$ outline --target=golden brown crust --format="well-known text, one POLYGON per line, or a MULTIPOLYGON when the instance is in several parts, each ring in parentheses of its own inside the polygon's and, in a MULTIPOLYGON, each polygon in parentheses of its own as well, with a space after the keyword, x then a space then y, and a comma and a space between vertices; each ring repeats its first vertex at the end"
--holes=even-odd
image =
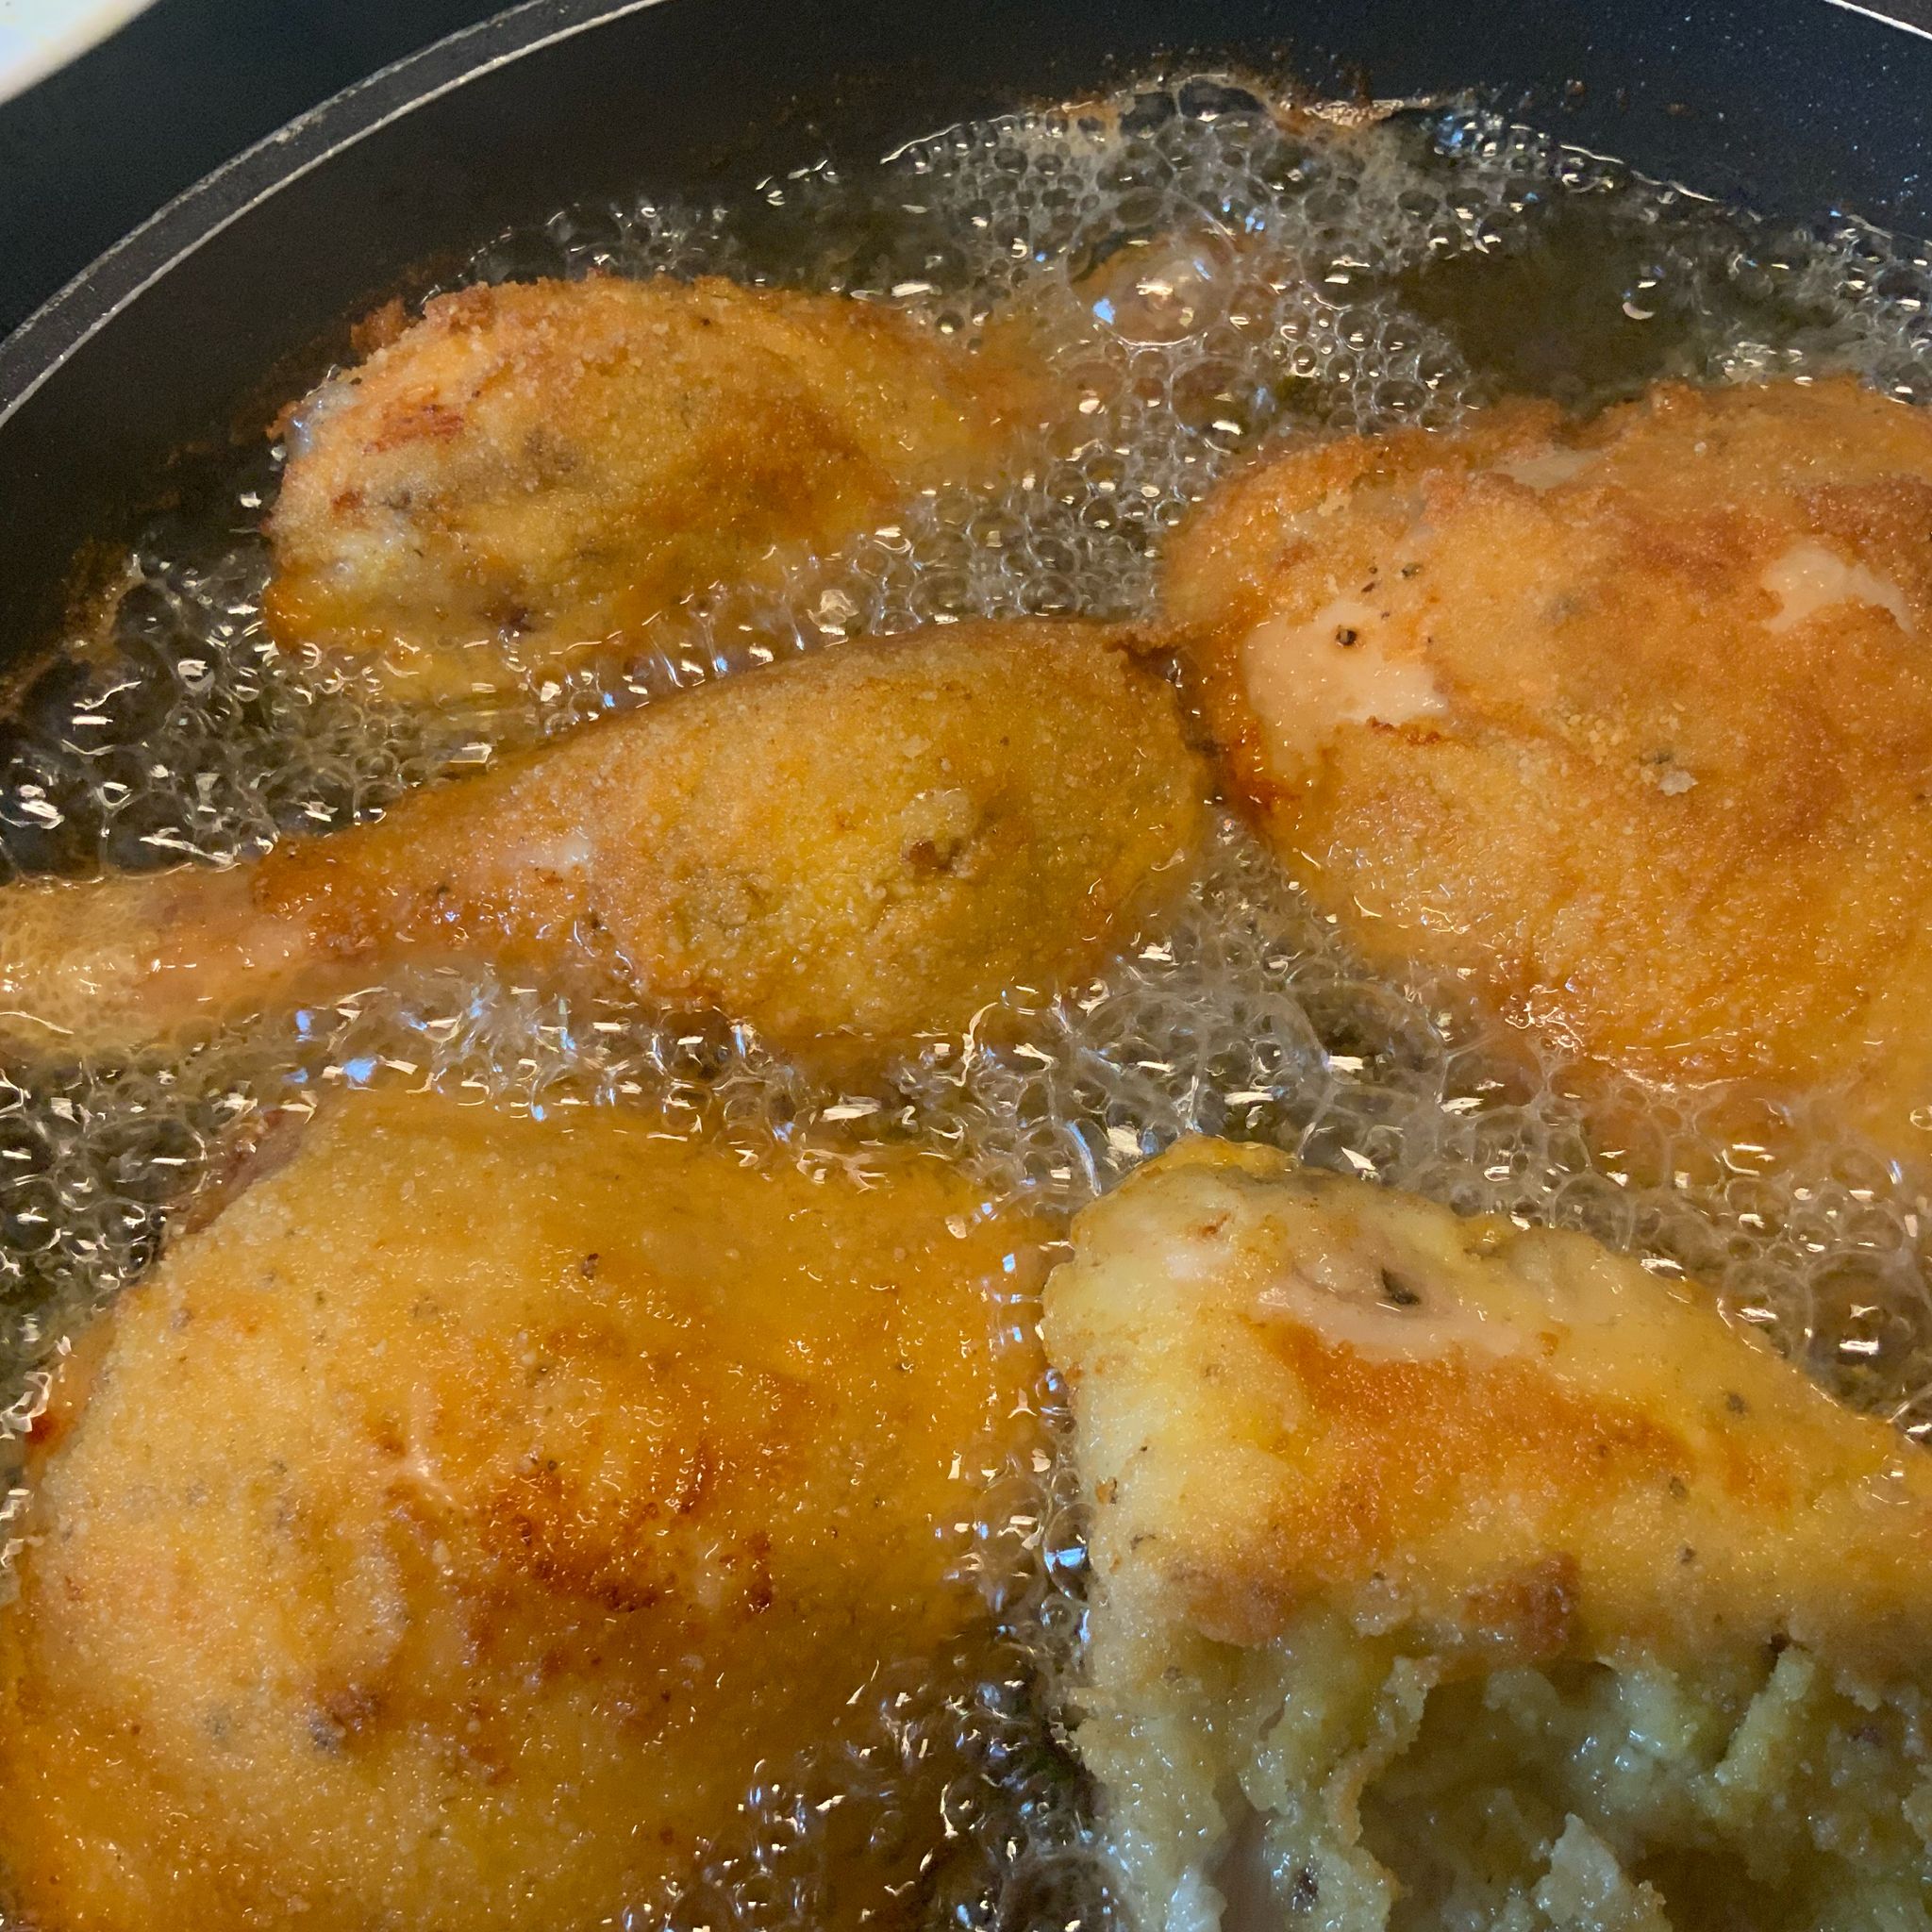
MULTIPOLYGON (((1024 1217, 989 1217, 943 1164, 901 1154, 874 1158, 870 1178, 757 1166, 601 1111, 537 1124, 425 1095, 360 1095, 317 1124, 300 1153, 179 1245, 101 1328, 43 1424, 19 1601, 0 1618, 0 1849, 22 1905, 47 1932, 175 1926, 590 1926, 690 1881, 700 1845, 729 1835, 758 1763, 783 1779, 805 1753, 870 1740, 869 1674, 928 1679, 983 1639, 975 1592, 948 1581, 979 1470, 1024 1447, 1036 1356, 1021 1336, 1042 1231, 1024 1217)), ((933 1783, 903 1785, 905 1844, 880 1858, 863 1851, 874 1816, 828 1825, 844 1863, 830 1919, 907 1922, 920 1888, 890 1900, 941 1835, 933 1783)))
POLYGON ((1643 1078, 1688 1081, 1750 1074, 1782 1085, 1850 1086, 1846 1116, 1907 1153, 1925 1139, 1910 1115, 1932 1097, 1932 1054, 1919 1014, 1932 996, 1932 807, 1923 777, 1932 761, 1932 419, 1838 380, 1704 392, 1670 386, 1580 426, 1539 404, 1507 404, 1445 435, 1412 432, 1292 451, 1251 472, 1215 497, 1174 544, 1165 596, 1240 791, 1307 888, 1378 961, 1423 961, 1461 974, 1508 1018, 1643 1078))
POLYGON ((512 762, 480 780, 421 796, 367 832, 287 846, 260 867, 255 903, 275 918, 298 918, 325 954, 362 959, 407 942, 552 964, 571 946, 608 977, 754 1019, 789 1044, 841 1031, 873 1041, 959 1027, 1008 984, 1062 984, 1089 969, 1150 892, 1169 886, 1198 825, 1199 783, 1169 690, 1126 655, 1126 634, 1093 625, 971 624, 903 642, 861 643, 724 683, 512 762))
POLYGON ((288 470, 269 526, 276 565, 265 608, 277 641, 372 667, 397 695, 422 699, 503 688, 590 657, 623 656, 651 618, 707 587, 769 574, 779 559, 834 547, 928 486, 988 475, 1041 408, 1038 377, 925 335, 902 315, 848 299, 731 283, 601 278, 471 287, 433 300, 412 326, 374 336, 364 362, 315 393, 295 415, 288 470))
POLYGON ((1009 985, 1052 989, 1088 974, 1182 877, 1199 831, 1206 775, 1185 742, 1174 691, 1133 659, 1124 629, 1045 621, 964 624, 891 641, 855 643, 697 689, 503 760, 488 773, 407 796, 378 824, 280 846, 257 867, 0 893, 0 988, 17 1038, 113 1045, 162 1037, 298 996, 328 998, 408 958, 455 958, 645 999, 714 1005, 788 1045, 838 1057, 958 1029, 1009 985))
POLYGON ((1055 1272, 1046 1296, 1048 1347, 1072 1386, 1084 1479, 1098 1500, 1092 1557, 1098 1586, 1218 1642, 1255 1647, 1317 1606, 1368 1629, 1414 1628, 1441 1657, 1612 1658, 1638 1651, 1674 1662, 1772 1641, 1801 1641, 1835 1668, 1924 1670, 1932 1647, 1932 1457, 1888 1428, 1838 1408, 1796 1371, 1725 1324, 1697 1293, 1670 1288, 1581 1236, 1457 1218, 1424 1202, 1298 1167, 1270 1151, 1197 1141, 1143 1170, 1074 1224, 1074 1259, 1055 1272))
POLYGON ((1204 1932, 1278 1921, 1358 1932, 1508 1924, 1584 1932, 1812 1932, 1828 1924, 1917 1924, 1932 1880, 1932 1457, 1888 1428, 1842 1410, 1751 1337, 1728 1330, 1705 1300, 1579 1237, 1472 1218, 1251 1147, 1193 1141, 1153 1162, 1075 1220, 1072 1257, 1049 1278, 1043 1332, 1072 1393, 1077 1471, 1091 1501, 1083 1668, 1073 1692, 1075 1745, 1100 1790, 1099 1835, 1136 1923, 1156 1932, 1204 1932))

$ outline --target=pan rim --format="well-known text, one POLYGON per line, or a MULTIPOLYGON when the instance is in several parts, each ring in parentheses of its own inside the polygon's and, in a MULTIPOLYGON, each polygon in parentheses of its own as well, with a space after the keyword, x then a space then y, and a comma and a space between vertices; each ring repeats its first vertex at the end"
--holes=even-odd
MULTIPOLYGON (((669 0, 517 0, 517 4, 428 43, 359 79, 237 153, 171 199, 88 263, 0 340, 0 431, 90 341, 208 242, 331 159, 419 109, 525 58, 621 20, 654 11, 669 0)), ((1822 10, 1923 43, 1932 43, 1932 28, 1885 9, 1885 0, 1815 0, 1822 10)))
POLYGON ((445 36, 358 80, 248 146, 177 194, 73 276, 0 341, 0 430, 90 341, 215 236, 340 154, 428 104, 525 58, 621 19, 670 4, 670 0, 520 0, 520 4, 445 36))

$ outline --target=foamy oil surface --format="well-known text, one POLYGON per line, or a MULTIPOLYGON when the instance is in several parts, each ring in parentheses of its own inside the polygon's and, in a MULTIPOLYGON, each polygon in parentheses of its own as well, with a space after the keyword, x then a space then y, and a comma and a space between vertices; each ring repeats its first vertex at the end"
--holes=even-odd
MULTIPOLYGON (((1285 112, 1254 89, 1204 75, 1081 106, 946 129, 861 174, 806 168, 727 208, 641 201, 572 210, 483 252, 468 277, 716 272, 895 301, 947 334, 1026 327, 1068 378, 1078 409, 997 489, 929 492, 896 520, 754 598, 723 587, 669 616, 624 674, 540 678, 495 710, 425 722, 386 712, 367 691, 276 655, 258 620, 272 454, 207 510, 157 528, 130 560, 117 615, 36 686, 8 733, 0 792, 6 867, 18 874, 235 861, 289 834, 351 824, 440 769, 487 761, 494 745, 841 639, 976 614, 1145 614, 1161 538, 1229 467, 1273 433, 1448 423, 1490 396, 1528 388, 1588 406, 1670 374, 1708 381, 1847 368, 1912 402, 1932 402, 1932 263, 1915 248, 1846 220, 1782 225, 1724 209, 1462 104, 1363 118, 1285 112)), ((1589 1230, 1662 1272, 1692 1272, 1840 1394, 1919 1433, 1932 1431, 1932 1316, 1919 1204, 1870 1150, 1772 1133, 1767 1105, 1737 1091, 1649 1097, 1618 1145, 1586 1135, 1581 1070, 1502 1056, 1434 990, 1368 974, 1232 817, 1219 821, 1188 897, 1129 958, 1054 1001, 1016 989, 961 1041, 937 1041, 857 1092, 830 1091, 719 1019, 563 1002, 538 989, 432 972, 295 1018, 274 1014, 182 1059, 19 1071, 0 1088, 0 1364, 15 1436, 32 1420, 58 1340, 143 1265, 252 1120, 344 1083, 430 1083, 489 1107, 646 1106, 689 1131, 808 1153, 908 1139, 948 1149, 999 1199, 1023 1194, 1070 1212, 1186 1131, 1257 1138, 1454 1204, 1589 1230)), ((1047 1707, 1079 1622, 1080 1526, 1064 1467, 1028 1462, 991 1480, 971 1538, 1010 1638, 1010 1672, 968 1685, 882 1678, 877 1749, 773 1776, 696 1894, 638 1903, 638 1923, 776 1926, 809 1907, 817 1805, 843 1790, 890 1808, 896 1767, 933 1750, 958 1753, 946 1829, 968 1849, 934 1878, 927 1916, 967 1927, 1100 1924, 1111 1909, 1083 1845, 1084 1799, 1047 1707)))

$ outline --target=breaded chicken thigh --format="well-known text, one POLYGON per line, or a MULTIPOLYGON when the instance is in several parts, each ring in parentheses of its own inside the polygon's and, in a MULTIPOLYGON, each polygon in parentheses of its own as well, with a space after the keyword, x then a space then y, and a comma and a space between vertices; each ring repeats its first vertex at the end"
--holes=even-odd
POLYGON ((1040 1227, 991 1212, 943 1162, 905 1153, 814 1174, 676 1140, 607 1110, 527 1120, 435 1096, 360 1093, 316 1121, 290 1159, 179 1242, 76 1351, 38 1429, 19 1595, 0 1616, 0 1864, 9 1903, 42 1932, 210 1932, 299 1924, 319 1932, 588 1932, 683 1901, 687 1922, 724 1907, 694 1886, 708 1857, 750 1858, 758 1835, 740 1813, 757 1784, 810 1796, 819 1838, 751 1888, 802 1878, 805 1924, 912 1927, 947 1853, 941 1790, 964 1766, 939 1733, 895 1740, 893 1698, 969 1689, 990 1655, 985 1598, 958 1574, 987 1474, 1031 1445, 1040 1227))
POLYGON ((1445 967, 1546 1040, 1651 1080, 1691 1083, 1744 1074, 1782 1087, 1844 1090, 1842 1116, 1898 1153, 1932 1150, 1932 418, 1840 379, 1703 391, 1670 385, 1580 425, 1543 405, 1503 405, 1448 434, 1407 433, 1294 449, 1228 485, 1174 541, 1165 592, 1240 791, 1300 881, 1374 962, 1445 967))
POLYGON ((419 322, 312 395, 293 417, 286 475, 268 525, 275 563, 265 611, 277 642, 374 669, 393 696, 420 700, 500 690, 586 658, 621 657, 649 619, 715 583, 739 583, 844 541, 933 485, 991 474, 1042 406, 1036 377, 924 333, 901 315, 843 297, 663 277, 477 286, 432 300, 419 322))
POLYGON ((123 1049, 299 999, 329 1000, 410 959, 482 962, 570 988, 716 1007, 791 1048, 871 1050, 959 1028, 1010 984, 1047 988, 1087 974, 1180 876, 1195 840, 1206 785, 1168 685, 1135 662, 1120 631, 1046 622, 958 625, 898 641, 852 644, 700 687, 502 760, 489 773, 408 795, 378 824, 286 844, 243 868, 9 888, 0 897, 0 1028, 20 1046, 58 1051, 123 1049))
POLYGON ((1817 1932, 1856 1926, 1923 1932, 1932 1885, 1932 1455, 1889 1428, 1842 1409, 1749 1334, 1730 1329, 1697 1291, 1664 1283, 1583 1236, 1474 1218, 1255 1148, 1198 1141, 1174 1149, 1083 1213, 1044 1296, 1047 1349, 1071 1387, 1079 1477, 1092 1507, 1088 1654, 1074 1741, 1104 1790, 1104 1836, 1142 1932, 1278 1924, 1347 1932, 1817 1932))

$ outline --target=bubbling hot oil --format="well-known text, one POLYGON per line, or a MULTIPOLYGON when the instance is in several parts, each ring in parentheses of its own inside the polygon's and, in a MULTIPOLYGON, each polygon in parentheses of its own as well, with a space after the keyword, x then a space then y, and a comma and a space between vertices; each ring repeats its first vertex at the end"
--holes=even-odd
MULTIPOLYGON (((467 277, 718 272, 895 301, 950 335, 1026 326, 1068 378, 1079 408, 997 489, 929 492, 896 520, 754 598, 724 587, 668 616, 625 672, 541 679, 492 712, 403 720, 353 683, 277 656, 258 620, 271 458, 134 554, 113 622, 37 683, 8 730, 0 789, 6 866, 18 874, 236 861, 292 831, 330 829, 376 813, 403 788, 522 738, 786 655, 972 614, 1145 615, 1161 538, 1231 465, 1271 434, 1449 423, 1488 397, 1527 388, 1588 406, 1667 375, 1715 381, 1848 368, 1910 402, 1932 402, 1932 268, 1924 254, 1852 222, 1784 225, 1728 211, 1464 104, 1365 117, 1283 112, 1251 89, 1208 75, 945 130, 865 171, 805 167, 722 208, 638 203, 575 209, 483 251, 467 277)), ((514 1108, 645 1106, 686 1132, 809 1153, 887 1139, 944 1148, 1000 1199, 1023 1195, 1071 1211, 1187 1131, 1260 1139, 1455 1205, 1586 1229, 1663 1273, 1693 1273, 1847 1400, 1932 1432, 1932 1311, 1919 1208, 1896 1173, 1867 1150, 1803 1137, 1749 1093, 1646 1096, 1613 1141, 1585 1132, 1586 1074, 1559 1058, 1501 1054, 1440 990, 1368 974, 1231 817, 1219 824, 1185 902, 1100 980, 1050 1001, 1015 989, 960 1042, 934 1042, 858 1091, 831 1091, 721 1020, 566 1002, 491 977, 424 973, 327 1008, 267 1017, 183 1058, 20 1073, 0 1088, 0 1357, 16 1436, 34 1415, 58 1340, 153 1257, 169 1218, 212 1186, 252 1122, 339 1085, 402 1080, 514 1108)), ((1002 1668, 942 1681, 882 1659, 876 1742, 838 1761, 774 1769, 694 1892, 638 1904, 637 1922, 753 1927, 808 1920, 828 1802, 858 1800, 891 1829, 905 1766, 938 1756, 951 1767, 925 1915, 968 1928, 1101 1924, 1111 1910, 1085 1844, 1084 1793, 1050 1722, 1080 1620, 1080 1517, 1065 1461, 1036 1455, 991 1474, 965 1542, 1003 1630, 1002 1668)))

